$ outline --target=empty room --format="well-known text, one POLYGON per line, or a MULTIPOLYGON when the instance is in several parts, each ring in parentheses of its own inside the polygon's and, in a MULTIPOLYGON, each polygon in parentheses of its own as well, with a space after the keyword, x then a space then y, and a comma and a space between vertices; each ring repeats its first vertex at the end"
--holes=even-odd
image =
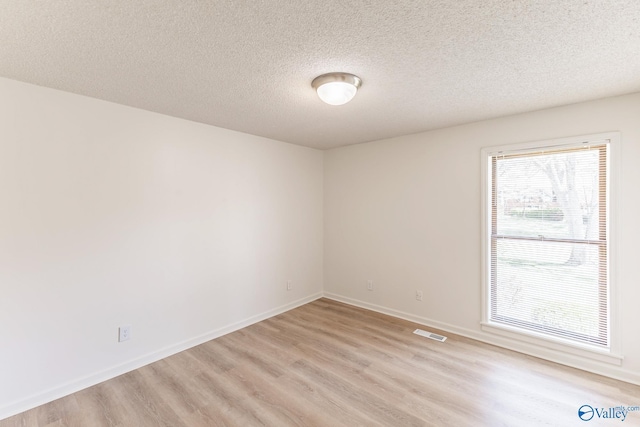
POLYGON ((288 2, 211 0, 5 1, 0 1, 0 427, 107 426, 596 426, 640 425, 640 232, 640 2, 634 0, 586 1, 433 0, 288 2))

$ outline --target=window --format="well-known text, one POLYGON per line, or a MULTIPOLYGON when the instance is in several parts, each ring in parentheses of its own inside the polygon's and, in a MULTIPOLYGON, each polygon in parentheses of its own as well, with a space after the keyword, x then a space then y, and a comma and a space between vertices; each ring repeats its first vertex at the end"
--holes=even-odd
POLYGON ((485 323, 518 332, 562 342, 609 350, 611 343, 611 295, 609 265, 609 177, 610 139, 590 140, 570 143, 549 142, 527 147, 505 147, 483 150, 486 169, 485 215, 485 323))

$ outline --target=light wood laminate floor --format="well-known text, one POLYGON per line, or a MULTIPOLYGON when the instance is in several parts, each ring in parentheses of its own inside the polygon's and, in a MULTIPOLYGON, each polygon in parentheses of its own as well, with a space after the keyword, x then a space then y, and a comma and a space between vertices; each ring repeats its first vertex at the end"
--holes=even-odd
MULTIPOLYGON (((417 324, 321 298, 311 303, 16 416, 0 421, 0 427, 27 426, 76 426, 80 427, 113 426, 352 426, 617 426, 620 420, 594 418, 587 422, 578 419, 578 409, 585 403, 597 408, 622 405, 640 405, 640 387, 569 368, 450 334, 445 344, 412 334, 417 324)), ((622 426, 640 426, 640 412, 630 412, 622 426)))

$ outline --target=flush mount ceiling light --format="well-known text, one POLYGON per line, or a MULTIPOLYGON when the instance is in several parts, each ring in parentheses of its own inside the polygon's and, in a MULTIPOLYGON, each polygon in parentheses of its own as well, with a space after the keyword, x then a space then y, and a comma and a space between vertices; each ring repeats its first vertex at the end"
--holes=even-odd
POLYGON ((355 95, 362 82, 360 78, 352 74, 346 73, 336 72, 322 75, 315 78, 312 83, 312 87, 316 90, 318 95, 323 102, 332 105, 343 105, 350 101, 355 95))

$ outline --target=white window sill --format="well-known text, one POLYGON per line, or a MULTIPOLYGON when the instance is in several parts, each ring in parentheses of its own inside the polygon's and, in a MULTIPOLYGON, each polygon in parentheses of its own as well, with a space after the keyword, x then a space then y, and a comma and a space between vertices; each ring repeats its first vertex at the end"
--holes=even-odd
POLYGON ((558 338, 549 337, 545 335, 500 324, 488 322, 482 322, 481 327, 483 331, 498 335, 509 340, 527 344, 530 346, 543 347, 554 351, 590 359, 619 366, 622 364, 623 356, 614 352, 609 349, 585 345, 558 338))

